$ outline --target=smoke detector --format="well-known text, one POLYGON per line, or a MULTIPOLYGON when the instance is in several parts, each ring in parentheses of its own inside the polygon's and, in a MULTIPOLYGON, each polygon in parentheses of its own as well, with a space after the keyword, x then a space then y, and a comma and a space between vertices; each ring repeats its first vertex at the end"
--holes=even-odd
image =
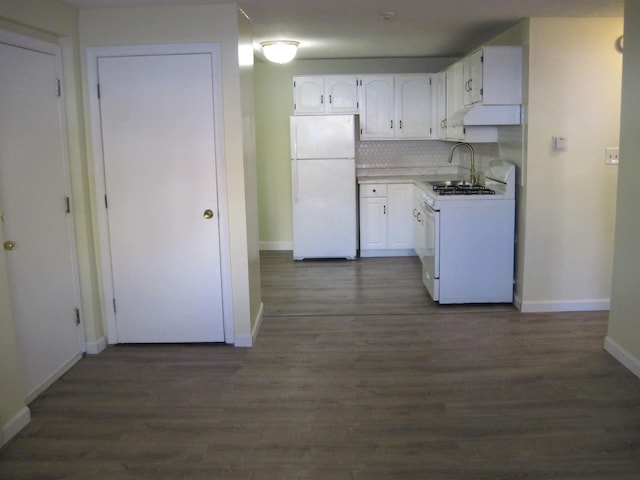
POLYGON ((395 17, 396 13, 397 12, 389 11, 387 12, 379 12, 379 18, 384 22, 390 22, 395 17))

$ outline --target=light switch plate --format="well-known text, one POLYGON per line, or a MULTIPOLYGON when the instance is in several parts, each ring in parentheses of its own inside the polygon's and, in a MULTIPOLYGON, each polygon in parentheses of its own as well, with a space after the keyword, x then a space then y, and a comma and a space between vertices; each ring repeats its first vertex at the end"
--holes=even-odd
POLYGON ((605 150, 605 164, 610 165, 617 165, 619 162, 619 148, 617 147, 607 147, 605 150))

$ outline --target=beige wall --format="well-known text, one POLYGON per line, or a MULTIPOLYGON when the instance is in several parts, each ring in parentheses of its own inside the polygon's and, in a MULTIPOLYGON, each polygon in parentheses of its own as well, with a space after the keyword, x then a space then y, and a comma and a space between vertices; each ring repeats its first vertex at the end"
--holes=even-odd
POLYGON ((615 249, 608 336, 605 344, 608 350, 612 353, 640 377, 640 216, 637 209, 640 204, 640 192, 638 185, 640 177, 640 97, 637 92, 640 81, 640 2, 625 1, 624 52, 621 124, 620 158, 615 237, 615 249))
MULTIPOLYGON (((75 221, 82 308, 87 348, 97 348, 105 333, 101 309, 98 264, 95 239, 92 159, 87 157, 83 87, 85 80, 81 68, 84 58, 81 47, 98 46, 166 43, 216 42, 221 44, 223 77, 224 138, 230 225, 229 235, 235 335, 239 344, 252 344, 252 331, 261 306, 258 247, 255 150, 253 138, 252 69, 240 72, 238 58, 239 24, 243 34, 243 43, 250 43, 250 25, 238 15, 235 5, 165 8, 94 10, 80 12, 55 0, 1 0, 0 5, 0 27, 47 41, 58 41, 62 47, 63 74, 73 208, 75 221)), ((3 256, 0 263, 0 425, 5 436, 0 438, 0 445, 6 440, 7 426, 20 417, 21 421, 29 416, 23 400, 18 357, 15 342, 14 322, 9 299, 8 278, 3 256)))
POLYGON ((494 44, 518 44, 523 46, 523 125, 519 140, 514 128, 505 129, 500 139, 500 155, 515 159, 518 150, 522 150, 521 160, 516 162, 519 167, 516 275, 516 303, 526 311, 606 309, 608 305, 612 263, 617 167, 604 165, 604 148, 618 145, 622 57, 615 48, 615 41, 622 32, 622 18, 535 18, 522 21, 490 42, 494 44), (566 136, 569 140, 569 151, 556 153, 551 147, 552 136, 566 136))
POLYGON ((245 157, 245 144, 243 137, 242 89, 238 56, 239 26, 238 11, 234 4, 227 5, 96 9, 81 10, 80 15, 80 38, 83 51, 88 47, 157 44, 211 42, 221 44, 223 96, 224 139, 229 227, 229 245, 231 260, 231 273, 234 325, 237 344, 251 344, 251 331, 260 300, 259 281, 259 270, 256 266, 257 250, 254 254, 253 240, 255 217, 251 215, 249 205, 252 201, 251 185, 245 184, 255 178, 251 146, 245 157))
POLYGON ((247 229, 247 245, 249 276, 251 330, 255 336, 262 313, 260 270, 258 199, 255 127, 255 115, 253 47, 252 22, 240 12, 239 19, 239 43, 240 71, 242 108, 243 142, 245 165, 245 178, 247 229))
POLYGON ((607 309, 610 295, 617 167, 604 164, 604 147, 618 146, 619 130, 622 55, 615 49, 615 41, 623 32, 622 18, 532 18, 529 24, 529 79, 526 132, 526 147, 523 173, 526 185, 525 235, 524 239, 524 258, 520 290, 523 310, 590 309, 607 309), (565 136, 568 140, 568 151, 558 152, 552 149, 552 136, 565 136))
MULTIPOLYGON (((101 320, 95 267, 94 244, 90 226, 91 220, 88 199, 86 164, 84 160, 84 130, 82 122, 82 105, 79 87, 80 71, 77 22, 77 11, 55 0, 3 0, 0 4, 0 28, 43 40, 60 43, 62 50, 64 100, 68 142, 72 197, 77 244, 81 302, 86 337, 89 344, 101 335, 101 320)), ((9 301, 8 283, 4 259, 0 264, 0 336, 1 340, 0 357, 0 426, 5 427, 6 423, 14 419, 24 406, 17 353, 15 349, 14 326, 9 301)))
POLYGON ((289 117, 293 112, 292 77, 298 75, 397 73, 436 72, 455 61, 455 58, 413 58, 411 59, 360 59, 338 60, 312 60, 296 61, 283 65, 259 62, 255 66, 256 100, 256 136, 257 146, 260 240, 264 244, 290 244, 292 240, 292 222, 289 131, 289 117))

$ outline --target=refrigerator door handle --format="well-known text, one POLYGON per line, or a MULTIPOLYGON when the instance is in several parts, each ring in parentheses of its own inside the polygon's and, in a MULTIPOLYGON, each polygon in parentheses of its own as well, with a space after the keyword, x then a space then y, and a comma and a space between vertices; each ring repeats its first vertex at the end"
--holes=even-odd
POLYGON ((298 166, 297 143, 297 124, 293 130, 293 160, 292 164, 293 188, 293 194, 295 203, 298 203, 298 166))
POLYGON ((292 165, 293 187, 293 194, 295 203, 298 203, 299 200, 298 195, 298 159, 294 157, 292 165))

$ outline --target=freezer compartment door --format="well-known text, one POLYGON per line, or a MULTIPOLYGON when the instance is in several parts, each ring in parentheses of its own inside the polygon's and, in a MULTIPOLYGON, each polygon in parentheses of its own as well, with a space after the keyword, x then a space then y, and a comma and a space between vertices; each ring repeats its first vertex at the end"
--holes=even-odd
POLYGON ((293 200, 293 257, 298 260, 306 258, 356 258, 356 196, 355 159, 347 159, 301 160, 292 162, 293 200))
POLYGON ((328 116, 294 116, 290 118, 291 132, 291 159, 317 159, 340 158, 355 158, 355 117, 351 115, 330 115, 328 116))

